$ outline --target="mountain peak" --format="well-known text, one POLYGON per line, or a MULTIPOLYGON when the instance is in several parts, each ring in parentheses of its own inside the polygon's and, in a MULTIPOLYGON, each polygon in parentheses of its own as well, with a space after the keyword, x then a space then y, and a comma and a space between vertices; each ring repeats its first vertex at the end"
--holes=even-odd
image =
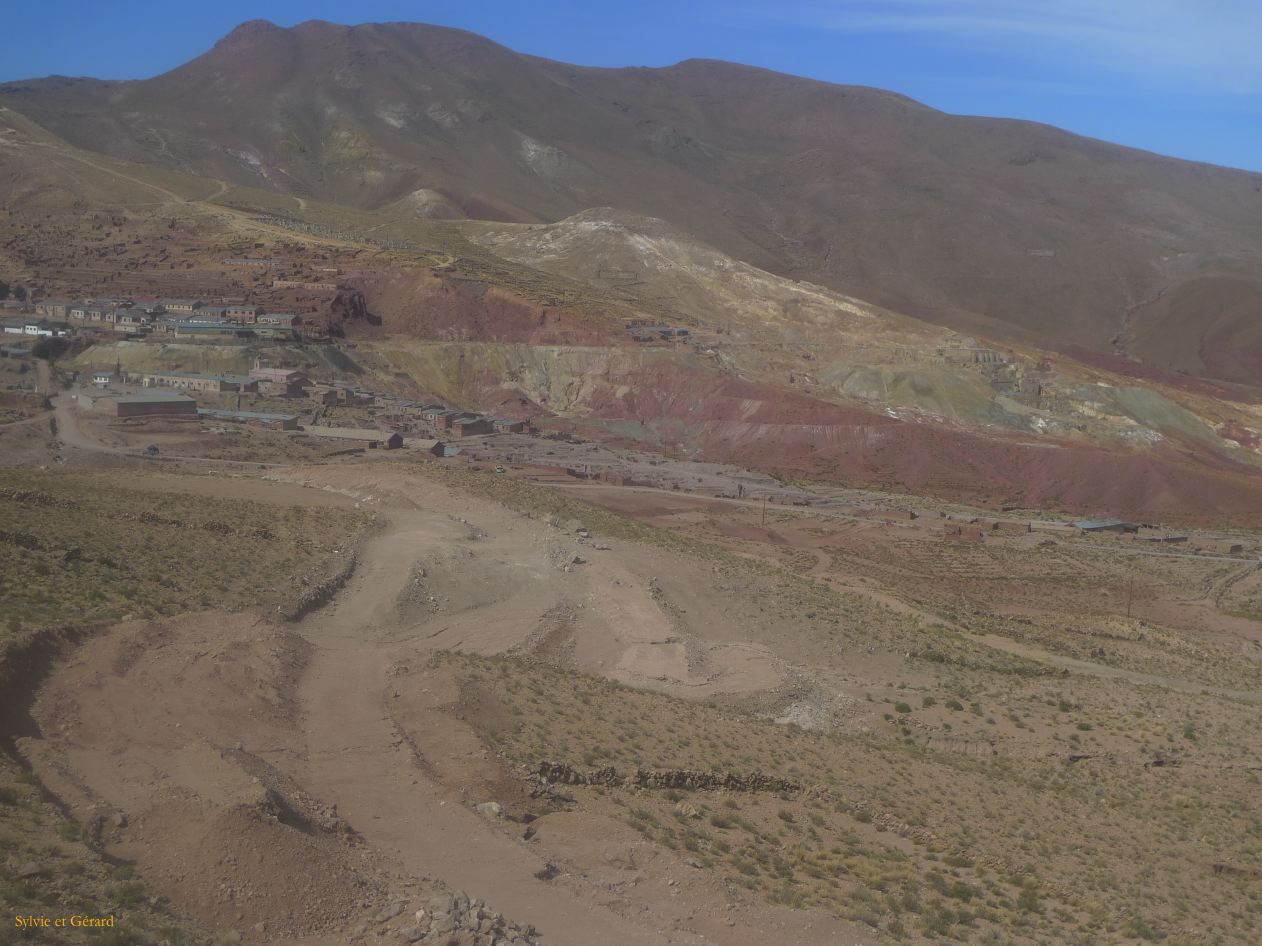
POLYGON ((220 47, 233 44, 242 41, 246 41, 259 36, 281 32, 283 28, 266 19, 253 19, 240 24, 222 38, 215 46, 220 47))

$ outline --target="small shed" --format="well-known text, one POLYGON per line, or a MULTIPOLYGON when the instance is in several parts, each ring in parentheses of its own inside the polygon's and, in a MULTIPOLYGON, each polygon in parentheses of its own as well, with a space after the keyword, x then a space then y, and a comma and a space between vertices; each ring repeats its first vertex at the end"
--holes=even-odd
POLYGON ((177 393, 154 392, 148 393, 99 398, 94 402, 93 409, 100 412, 121 418, 160 415, 180 415, 193 417, 197 416, 197 402, 189 396, 177 393))
POLYGON ((1073 527, 1085 533, 1103 533, 1107 532, 1118 533, 1138 533, 1141 525, 1114 519, 1104 519, 1102 520, 1077 520, 1073 522, 1073 527))
POLYGON ((309 435, 330 439, 357 442, 370 449, 382 447, 386 449, 397 449, 403 446, 404 438, 399 432, 388 432, 372 429, 333 427, 310 425, 303 428, 303 432, 309 435))

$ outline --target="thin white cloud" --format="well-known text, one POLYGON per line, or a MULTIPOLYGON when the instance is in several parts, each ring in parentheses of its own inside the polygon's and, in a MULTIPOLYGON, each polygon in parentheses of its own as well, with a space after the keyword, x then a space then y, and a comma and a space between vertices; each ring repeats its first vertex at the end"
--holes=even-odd
POLYGON ((1032 57, 1044 62, 1063 63, 1068 73, 1084 67, 1114 71, 1164 85, 1180 85, 1246 94, 1262 93, 1262 2, 1258 0, 983 0, 808 0, 777 5, 773 16, 820 28, 856 34, 898 34, 957 46, 1032 57))

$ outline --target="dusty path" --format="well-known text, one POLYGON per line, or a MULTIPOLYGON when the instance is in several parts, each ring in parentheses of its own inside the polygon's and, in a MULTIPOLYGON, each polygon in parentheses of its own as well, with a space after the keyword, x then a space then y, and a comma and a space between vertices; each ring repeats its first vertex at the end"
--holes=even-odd
POLYGON ((51 400, 58 427, 58 436, 65 444, 84 451, 123 456, 133 456, 133 452, 106 445, 84 433, 79 425, 75 409, 68 400, 66 394, 61 394, 51 400))
POLYGON ((706 942, 698 936, 644 928, 564 886, 533 877, 546 863, 535 851, 492 826, 427 776, 396 728, 384 703, 390 696, 388 675, 398 643, 392 640, 387 616, 406 580, 419 549, 457 536, 450 524, 421 513, 397 513, 391 528, 366 546, 357 576, 332 607, 302 624, 301 632, 316 647, 301 689, 307 757, 303 781, 309 790, 337 806, 340 814, 376 849, 394 855, 402 872, 415 876, 436 876, 488 902, 517 921, 535 924, 551 945, 587 946, 594 942, 641 944, 706 942))
POLYGON ((390 640, 389 613, 421 548, 459 536, 450 523, 418 512, 399 512, 388 530, 367 545, 357 577, 330 608, 305 622, 300 630, 315 647, 302 687, 303 733, 308 752, 302 781, 316 795, 338 805, 338 811, 373 847, 392 855, 406 874, 441 878, 522 922, 530 922, 557 946, 586 946, 599 940, 615 943, 703 943, 701 937, 647 930, 559 884, 534 878, 546 864, 535 851, 489 824, 449 792, 430 779, 395 727, 384 701, 390 698, 389 670, 400 642, 390 640))
POLYGON ((971 634, 972 639, 989 647, 1065 669, 1072 673, 1102 679, 1116 679, 1139 685, 1154 686, 1189 694, 1209 693, 1230 699, 1262 705, 1262 692, 1225 688, 1159 675, 1147 674, 1061 655, 994 634, 971 634))
MULTIPOLYGON (((400 878, 432 877, 484 900, 516 922, 535 925, 549 946, 588 946, 595 942, 633 946, 725 944, 748 946, 773 941, 808 943, 867 943, 869 938, 838 920, 817 913, 745 904, 738 925, 726 889, 663 853, 637 880, 648 888, 632 897, 569 874, 546 881, 535 876, 547 867, 549 852, 520 838, 520 827, 478 815, 471 805, 488 799, 462 797, 462 792, 434 776, 435 763, 448 768, 469 764, 458 742, 441 761, 420 758, 393 719, 389 704, 398 696, 390 673, 397 662, 455 642, 429 628, 399 624, 396 602, 419 558, 430 562, 435 550, 468 542, 470 523, 428 509, 388 510, 389 525, 363 548, 356 576, 329 607, 304 621, 298 630, 314 646, 299 689, 304 754, 277 751, 269 761, 292 772, 308 791, 330 804, 375 849, 388 857, 400 878), (670 871, 696 877, 690 897, 665 884, 670 871), (661 885, 660 899, 649 893, 661 885)), ((496 605, 442 621, 464 622, 466 646, 500 652, 527 638, 537 622, 533 612, 551 600, 522 592, 519 620, 496 605)), ((487 558, 527 552, 526 534, 512 533, 496 551, 478 553, 487 558)), ((510 521, 484 510, 491 529, 511 533, 510 521)))

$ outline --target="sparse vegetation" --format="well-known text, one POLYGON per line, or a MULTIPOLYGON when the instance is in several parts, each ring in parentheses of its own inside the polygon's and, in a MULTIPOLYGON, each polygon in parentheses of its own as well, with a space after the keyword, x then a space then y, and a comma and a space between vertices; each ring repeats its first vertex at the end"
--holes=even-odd
MULTIPOLYGON (((1125 768, 1066 768, 1056 761, 977 760, 950 754, 928 757, 918 747, 792 729, 535 664, 443 654, 428 673, 453 673, 461 682, 462 708, 479 707, 475 720, 490 741, 527 766, 540 759, 566 761, 568 746, 585 745, 598 758, 627 769, 810 773, 812 788, 791 796, 697 792, 691 800, 705 815, 700 823, 679 815, 670 792, 642 792, 627 796, 635 831, 667 848, 683 848, 773 903, 822 907, 904 939, 925 936, 1017 944, 1067 941, 1076 935, 1103 941, 1122 926, 1141 940, 1173 927, 1193 890, 1202 922, 1209 916, 1228 942, 1244 942, 1245 915, 1233 920, 1225 907, 1234 894, 1191 860, 1177 839, 1209 835, 1237 857, 1257 861, 1262 853, 1242 841, 1252 777, 1207 772, 1193 777, 1217 785, 1214 808, 1166 807, 1167 789, 1150 779, 1136 782, 1125 768), (1141 887, 1121 882, 1137 865, 1162 862, 1165 877, 1150 876, 1141 887), (591 704, 604 708, 597 719, 581 711, 591 704), (1064 842, 1065 824, 1074 825, 1074 843, 1064 842), (1108 889, 1107 906, 1095 899, 1108 889), (490 689, 490 678, 508 682, 490 689), (1142 925, 1126 918, 1144 914, 1142 925)), ((616 812, 620 790, 568 786, 580 809, 594 816, 616 812)), ((1101 719, 1117 712, 1087 687, 1073 698, 1074 712, 1101 719)), ((1046 725, 1060 713, 1060 698, 1031 692, 1022 721, 1035 726, 1034 706, 1047 707, 1046 725)))
POLYGON ((69 622, 84 624, 132 616, 142 618, 205 608, 231 609, 294 597, 302 579, 322 573, 335 548, 344 547, 367 522, 356 514, 247 501, 229 503, 182 492, 162 492, 160 480, 147 484, 150 488, 123 486, 111 475, 38 476, 16 471, 0 471, 0 596, 5 602, 6 633, 69 622))

